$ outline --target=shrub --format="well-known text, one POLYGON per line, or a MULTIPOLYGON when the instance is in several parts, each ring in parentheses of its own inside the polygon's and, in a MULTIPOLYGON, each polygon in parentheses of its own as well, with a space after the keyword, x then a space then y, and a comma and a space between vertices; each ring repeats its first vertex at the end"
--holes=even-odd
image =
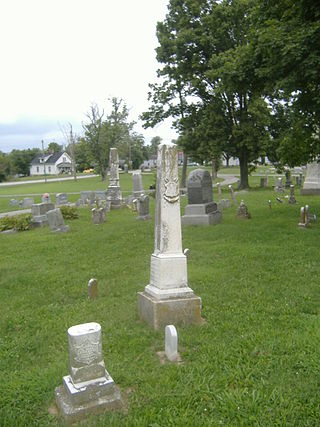
POLYGON ((32 225, 32 216, 29 214, 20 214, 22 215, 18 215, 9 217, 5 217, 0 219, 0 231, 3 231, 13 229, 17 231, 25 231, 30 229, 32 225))
POLYGON ((64 220, 71 220, 79 218, 79 216, 78 212, 76 208, 72 206, 61 206, 60 209, 64 220))

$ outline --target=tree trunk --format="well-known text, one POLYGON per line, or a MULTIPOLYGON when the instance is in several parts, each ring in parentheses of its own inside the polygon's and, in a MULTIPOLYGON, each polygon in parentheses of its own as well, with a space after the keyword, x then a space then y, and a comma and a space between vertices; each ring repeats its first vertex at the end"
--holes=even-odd
POLYGON ((106 168, 102 165, 100 165, 101 177, 102 182, 108 181, 107 180, 107 174, 108 168, 106 168))
POLYGON ((247 156, 244 153, 243 155, 239 157, 240 167, 240 184, 239 189, 248 189, 249 187, 249 183, 248 179, 249 173, 247 156))
POLYGON ((212 179, 216 179, 217 177, 216 162, 215 158, 212 158, 212 179))
POLYGON ((186 188, 186 183, 187 165, 187 155, 184 151, 183 153, 183 165, 182 169, 181 184, 181 188, 186 188))

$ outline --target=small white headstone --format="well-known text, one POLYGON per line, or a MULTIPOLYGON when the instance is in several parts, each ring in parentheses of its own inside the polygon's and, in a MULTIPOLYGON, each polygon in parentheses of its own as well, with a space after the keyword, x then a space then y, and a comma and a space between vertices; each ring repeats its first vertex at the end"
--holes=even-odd
POLYGON ((167 325, 165 328, 165 351, 167 358, 171 361, 176 361, 178 357, 178 340, 177 331, 174 325, 167 325))

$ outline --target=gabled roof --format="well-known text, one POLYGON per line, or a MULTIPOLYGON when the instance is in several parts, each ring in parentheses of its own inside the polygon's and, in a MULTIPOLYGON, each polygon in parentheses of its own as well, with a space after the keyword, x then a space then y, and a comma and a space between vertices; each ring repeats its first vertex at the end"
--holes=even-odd
MULTIPOLYGON (((56 152, 58 153, 49 154, 45 154, 45 158, 47 157, 46 161, 44 163, 46 164, 50 164, 54 165, 57 161, 65 152, 56 152)), ((41 153, 40 153, 32 160, 31 165, 35 165, 42 164, 41 159, 43 158, 43 154, 41 153)))

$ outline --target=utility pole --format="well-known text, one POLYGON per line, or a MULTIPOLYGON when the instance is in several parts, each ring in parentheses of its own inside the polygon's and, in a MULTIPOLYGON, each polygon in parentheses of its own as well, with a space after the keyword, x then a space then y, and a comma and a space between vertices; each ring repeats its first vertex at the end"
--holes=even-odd
POLYGON ((45 160, 44 145, 44 141, 43 140, 41 141, 42 145, 42 151, 44 170, 45 184, 47 181, 46 173, 45 160))

